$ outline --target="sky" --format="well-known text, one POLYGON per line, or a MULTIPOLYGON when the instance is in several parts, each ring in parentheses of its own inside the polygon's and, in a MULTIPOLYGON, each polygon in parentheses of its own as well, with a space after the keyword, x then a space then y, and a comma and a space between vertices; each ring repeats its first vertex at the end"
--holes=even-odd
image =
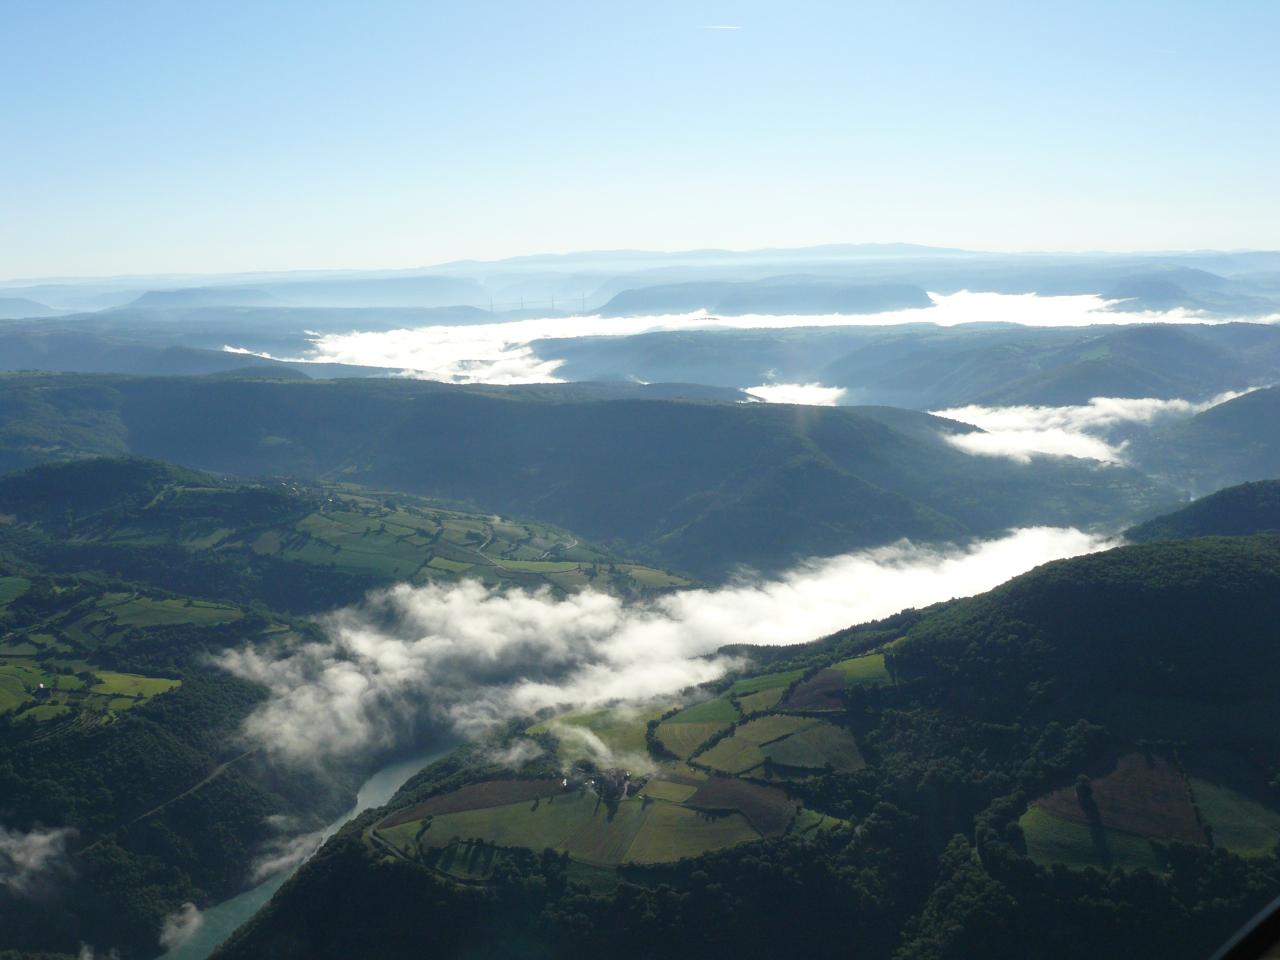
POLYGON ((1280 197, 1274 170, 1280 150, 1280 61, 1270 48, 1280 31, 1280 5, 1268 0, 1017 2, 514 2, 242 2, 238 0, 5 0, 0 5, 0 130, 0 278, 170 272, 407 267, 460 259, 621 247, 670 250, 903 241, 991 250, 1280 248, 1280 197))

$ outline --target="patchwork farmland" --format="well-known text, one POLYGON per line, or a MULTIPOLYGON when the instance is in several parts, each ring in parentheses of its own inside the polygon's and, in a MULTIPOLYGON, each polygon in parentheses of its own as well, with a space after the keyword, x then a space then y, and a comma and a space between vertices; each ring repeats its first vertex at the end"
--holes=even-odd
POLYGON ((1211 757, 1193 752, 1185 759, 1135 752, 1121 756, 1105 777, 1079 779, 1076 784, 1037 798, 1019 821, 1029 857, 1043 865, 1061 864, 1073 868, 1161 869, 1161 845, 1173 843, 1221 847, 1246 858, 1271 855, 1280 839, 1280 813, 1268 806, 1265 782, 1240 755, 1220 751, 1211 757))
MULTIPOLYGON (((594 870, 661 864, 771 837, 845 827, 846 821, 808 809, 790 792, 796 783, 827 772, 851 773, 866 765, 854 735, 828 717, 788 711, 779 701, 804 681, 805 673, 795 669, 733 682, 720 696, 683 706, 653 703, 556 716, 524 728, 523 733, 571 771, 557 778, 496 778, 455 788, 393 811, 367 830, 369 842, 389 855, 421 862, 462 881, 483 881, 501 860, 502 849, 549 850, 566 856, 580 868, 594 870)), ((887 682, 882 658, 873 656, 845 662, 825 671, 840 679, 836 694, 863 682, 887 682)))

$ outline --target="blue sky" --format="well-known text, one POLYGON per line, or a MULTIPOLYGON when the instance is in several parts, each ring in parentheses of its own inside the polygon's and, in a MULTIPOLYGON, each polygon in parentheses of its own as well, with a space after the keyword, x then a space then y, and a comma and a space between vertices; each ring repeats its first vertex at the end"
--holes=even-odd
POLYGON ((986 249, 1280 248, 1280 4, 1272 2, 1088 2, 696 3, 528 2, 392 3, 4 0, 0 4, 0 277, 343 267, 405 267, 449 260, 583 249, 792 246, 828 242, 908 241, 986 249))

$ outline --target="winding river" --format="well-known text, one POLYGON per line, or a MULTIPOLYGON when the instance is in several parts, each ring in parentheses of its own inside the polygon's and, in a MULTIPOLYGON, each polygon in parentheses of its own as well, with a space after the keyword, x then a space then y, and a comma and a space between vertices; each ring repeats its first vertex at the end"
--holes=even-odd
MULTIPOLYGON (((158 960, 205 960, 244 923, 248 921, 299 868, 300 864, 272 876, 257 886, 202 912, 202 924, 188 941, 161 956, 158 960)), ((346 822, 365 810, 385 804, 406 781, 424 767, 448 754, 454 747, 450 745, 433 747, 429 752, 392 761, 374 773, 359 789, 354 806, 324 829, 321 842, 336 833, 346 822)))

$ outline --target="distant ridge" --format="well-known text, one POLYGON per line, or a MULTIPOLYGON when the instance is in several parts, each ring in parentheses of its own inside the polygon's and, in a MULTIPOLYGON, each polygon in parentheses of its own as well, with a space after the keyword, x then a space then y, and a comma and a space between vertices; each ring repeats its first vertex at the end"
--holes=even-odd
POLYGON ((0 298, 0 319, 19 319, 43 317, 56 315, 58 311, 40 302, 26 298, 14 297, 12 298, 0 298))
POLYGON ((227 286, 205 287, 147 291, 124 307, 145 308, 199 307, 208 306, 267 306, 277 304, 279 299, 264 290, 227 286))
POLYGON ((1162 540, 1210 536, 1247 536, 1262 533, 1280 532, 1280 480, 1267 480, 1242 484, 1224 489, 1194 502, 1182 509, 1150 520, 1126 531, 1126 537, 1133 542, 1144 543, 1162 540))
POLYGON ((902 309, 932 307, 933 303, 924 288, 910 284, 851 284, 804 276, 782 276, 751 282, 691 282, 624 290, 613 297, 600 311, 604 316, 673 312, 686 312, 702 309, 729 316, 757 313, 774 314, 863 314, 902 309))

